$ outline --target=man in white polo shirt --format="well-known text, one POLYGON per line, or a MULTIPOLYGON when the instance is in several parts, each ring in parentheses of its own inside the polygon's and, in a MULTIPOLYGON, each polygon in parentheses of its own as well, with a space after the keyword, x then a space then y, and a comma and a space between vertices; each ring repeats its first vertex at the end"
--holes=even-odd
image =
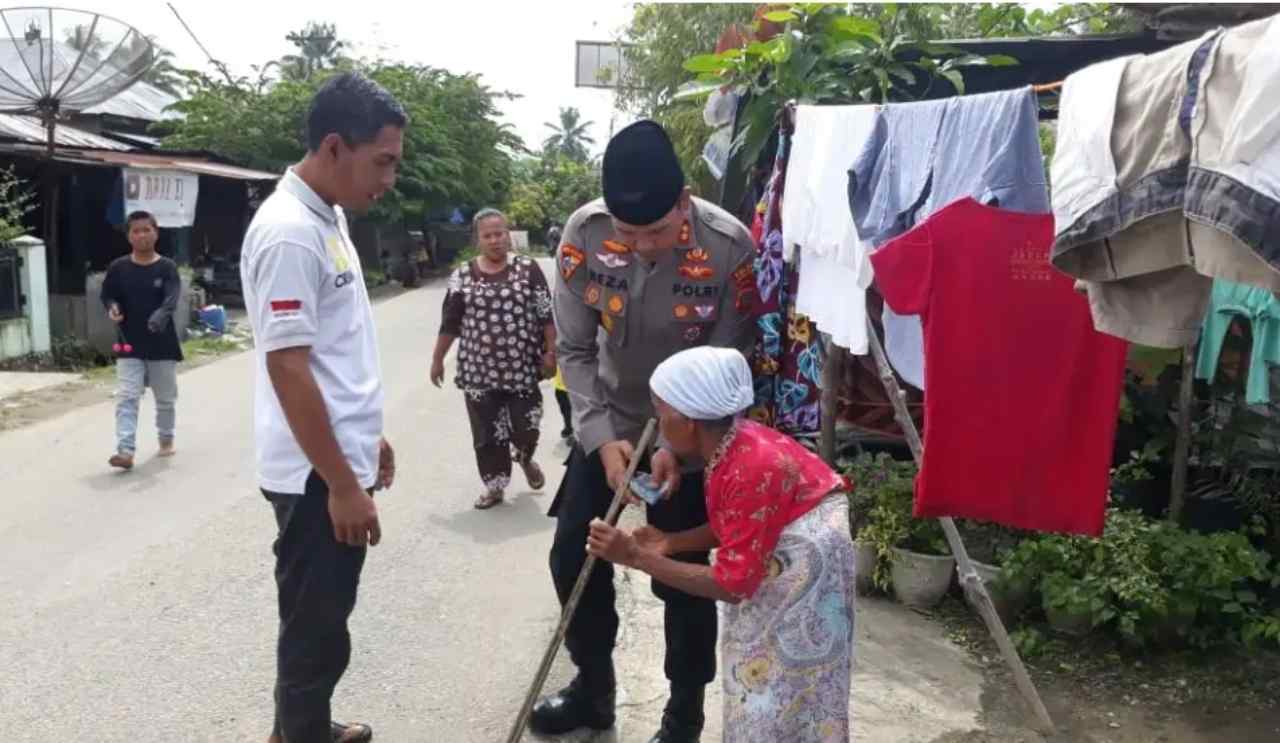
POLYGON ((274 194, 259 209, 244 239, 240 273, 256 343, 255 426, 259 485, 274 509, 279 532, 274 546, 280 620, 275 695, 275 725, 269 743, 354 743, 373 739, 369 725, 331 722, 331 693, 348 665, 351 649, 347 621, 353 609, 367 545, 378 545, 381 533, 372 490, 392 485, 395 455, 382 435, 383 397, 374 322, 358 255, 348 234, 344 211, 364 212, 395 183, 407 118, 403 108, 387 91, 361 75, 347 73, 331 79, 315 95, 307 117, 307 155, 281 179, 274 194))

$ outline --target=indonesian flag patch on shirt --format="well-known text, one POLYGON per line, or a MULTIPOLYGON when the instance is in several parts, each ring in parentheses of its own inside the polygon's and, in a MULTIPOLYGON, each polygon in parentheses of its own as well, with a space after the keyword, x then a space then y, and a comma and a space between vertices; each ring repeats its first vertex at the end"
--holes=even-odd
POLYGON ((301 300, 293 299, 287 299, 283 300, 274 300, 270 301, 270 307, 273 317, 279 318, 290 317, 298 315, 302 308, 302 304, 301 300))

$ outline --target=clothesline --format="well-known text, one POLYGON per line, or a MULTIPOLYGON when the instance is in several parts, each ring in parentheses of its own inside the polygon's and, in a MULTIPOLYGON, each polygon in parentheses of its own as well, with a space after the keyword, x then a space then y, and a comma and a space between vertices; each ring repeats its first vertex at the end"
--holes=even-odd
MULTIPOLYGON (((985 585, 971 565, 962 538, 950 518, 942 518, 941 522, 952 551, 960 566, 959 570, 962 579, 975 602, 992 636, 1001 650, 1001 655, 1013 674, 1032 714, 1045 730, 1053 731, 1053 724, 1034 685, 1009 637, 1003 623, 994 610, 985 585)), ((913 453, 919 463, 922 451, 919 433, 906 403, 905 394, 900 388, 873 321, 867 316, 865 332, 869 348, 874 355, 882 384, 889 402, 894 408, 899 425, 908 441, 913 443, 913 453)), ((823 409, 823 436, 828 438, 823 443, 823 450, 834 455, 834 409, 823 409)), ((792 135, 796 134, 798 113, 795 102, 789 102, 779 114, 784 133, 792 135)), ((828 368, 824 369, 824 377, 833 382, 843 377, 835 358, 844 358, 843 354, 835 354, 827 360, 828 368)), ((941 188, 935 178, 933 187, 940 192, 970 191, 954 179, 946 180, 941 188)), ((1039 93, 1054 90, 1057 86, 1026 86, 1020 86, 1016 92, 1021 93, 1024 105, 1029 93, 1039 93)), ((1017 153, 1017 144, 1031 143, 1039 156, 1039 140, 1034 136, 1024 142, 1013 142, 1013 150, 1017 153)), ((804 183, 808 187, 821 184, 810 184, 809 179, 801 178, 796 182, 787 184, 794 187, 804 183)), ((835 395, 824 395, 824 402, 834 402, 835 395)), ((869 172, 875 172, 874 163, 865 164, 869 172)), ((849 136, 850 129, 841 129, 841 135, 849 136)), ((1022 113, 1034 119, 1034 115, 1023 108, 1022 113)), ((935 126, 942 129, 940 117, 935 126)), ((850 208, 857 212, 856 208, 851 202, 850 208)), ((818 141, 827 141, 819 136, 818 141)))
MULTIPOLYGON (((795 113, 798 102, 793 99, 784 104, 782 122, 787 133, 793 133, 795 124, 795 113)), ((1032 91, 1037 94, 1053 92, 1059 91, 1065 82, 1060 80, 1055 82, 1032 85, 1032 91)))

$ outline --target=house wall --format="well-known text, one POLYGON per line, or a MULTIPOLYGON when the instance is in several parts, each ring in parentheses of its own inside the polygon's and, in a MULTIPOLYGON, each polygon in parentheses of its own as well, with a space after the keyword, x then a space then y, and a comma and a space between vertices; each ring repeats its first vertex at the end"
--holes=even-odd
POLYGON ((20 317, 0 320, 0 359, 17 358, 31 353, 30 332, 30 325, 28 317, 20 317))
POLYGON ((24 313, 22 317, 0 321, 0 358, 11 358, 34 353, 48 353, 51 348, 50 318, 46 276, 45 252, 43 243, 36 239, 27 237, 15 241, 10 245, 17 249, 23 263, 19 272, 21 291, 25 298, 24 313))

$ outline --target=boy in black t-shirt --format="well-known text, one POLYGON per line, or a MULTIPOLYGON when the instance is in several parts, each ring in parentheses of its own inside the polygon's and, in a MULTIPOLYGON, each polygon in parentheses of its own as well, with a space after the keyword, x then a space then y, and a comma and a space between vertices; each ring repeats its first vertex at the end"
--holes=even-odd
POLYGON ((176 364, 183 358, 173 318, 180 294, 181 284, 176 264, 157 253, 158 223, 151 213, 140 211, 128 215, 126 227, 132 253, 114 261, 108 269, 101 291, 101 299, 109 318, 118 326, 117 371, 118 379, 116 421, 117 452, 109 459, 110 466, 125 470, 133 468, 139 404, 146 387, 151 387, 156 403, 156 423, 159 439, 159 455, 165 457, 174 455, 175 405, 177 397, 176 364))

